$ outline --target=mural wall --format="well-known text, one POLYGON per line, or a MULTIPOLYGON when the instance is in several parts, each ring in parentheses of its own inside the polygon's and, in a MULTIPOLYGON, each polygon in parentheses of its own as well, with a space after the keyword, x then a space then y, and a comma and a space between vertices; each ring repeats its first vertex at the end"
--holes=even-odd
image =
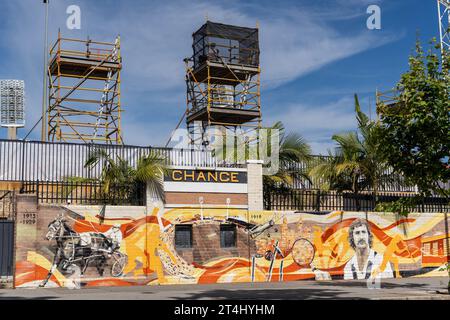
POLYGON ((47 206, 37 208, 32 221, 20 220, 17 229, 18 243, 15 286, 26 287, 142 285, 193 283, 257 282, 276 281, 358 279, 445 275, 445 271, 438 271, 448 260, 448 231, 444 214, 412 214, 406 218, 390 214, 346 212, 331 212, 322 214, 282 212, 208 209, 180 209, 161 210, 157 208, 140 217, 107 218, 47 206), (175 244, 175 225, 192 225, 192 248, 177 248, 175 244), (220 229, 223 224, 236 225, 236 247, 226 248, 221 247, 220 229))

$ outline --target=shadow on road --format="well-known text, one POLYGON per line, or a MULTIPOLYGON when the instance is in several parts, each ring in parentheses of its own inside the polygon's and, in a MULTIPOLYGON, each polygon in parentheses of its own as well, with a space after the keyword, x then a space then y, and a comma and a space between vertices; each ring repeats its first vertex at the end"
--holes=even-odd
MULTIPOLYGON (((403 283, 395 283, 385 282, 381 281, 381 289, 423 289, 429 287, 429 284, 419 283, 413 283, 409 282, 403 283)), ((317 281, 314 285, 323 286, 337 286, 341 287, 362 288, 367 288, 367 283, 364 281, 342 281, 335 283, 328 281, 317 281)))
POLYGON ((190 293, 185 297, 174 296, 168 297, 174 299, 190 299, 194 300, 201 299, 228 299, 247 300, 251 299, 268 300, 302 300, 325 299, 357 299, 362 300, 366 298, 356 297, 358 296, 350 297, 344 292, 338 290, 328 289, 313 289, 309 288, 301 289, 295 288, 297 289, 263 289, 259 290, 255 289, 249 290, 226 290, 222 289, 216 290, 210 290, 202 292, 190 293))

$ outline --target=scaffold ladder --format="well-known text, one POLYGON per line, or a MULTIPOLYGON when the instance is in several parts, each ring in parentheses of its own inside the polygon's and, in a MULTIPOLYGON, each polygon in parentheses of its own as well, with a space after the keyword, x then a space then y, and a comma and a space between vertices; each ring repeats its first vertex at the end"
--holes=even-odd
MULTIPOLYGON (((94 144, 94 139, 97 137, 98 129, 101 120, 103 116, 104 111, 108 104, 108 94, 110 90, 110 86, 112 77, 113 70, 109 69, 105 83, 101 100, 100 99, 100 104, 97 117, 96 123, 94 129, 94 133, 92 141, 94 144)), ((116 61, 117 60, 117 56, 119 44, 119 38, 116 38, 114 48, 111 55, 111 60, 116 61)))

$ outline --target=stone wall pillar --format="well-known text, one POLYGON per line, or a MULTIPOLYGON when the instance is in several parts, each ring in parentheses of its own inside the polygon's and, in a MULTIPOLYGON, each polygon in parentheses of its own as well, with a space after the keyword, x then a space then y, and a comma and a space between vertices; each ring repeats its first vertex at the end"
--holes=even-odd
POLYGON ((261 211, 264 209, 263 204, 263 167, 262 169, 263 161, 261 160, 247 160, 247 175, 248 179, 247 183, 248 183, 247 187, 248 197, 248 211, 261 211))

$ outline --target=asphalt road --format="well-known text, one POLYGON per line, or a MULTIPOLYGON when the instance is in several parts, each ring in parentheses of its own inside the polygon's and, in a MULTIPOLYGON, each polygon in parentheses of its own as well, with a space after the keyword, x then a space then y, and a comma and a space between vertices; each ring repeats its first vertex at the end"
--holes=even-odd
POLYGON ((268 300, 272 299, 291 300, 332 299, 395 299, 450 300, 450 295, 440 294, 435 291, 446 291, 448 277, 422 278, 388 279, 382 281, 380 289, 368 289, 365 281, 306 281, 275 283, 248 283, 226 284, 196 285, 176 285, 121 287, 110 287, 75 289, 58 288, 54 289, 0 289, 0 300, 7 299, 40 299, 51 300, 56 299, 71 300, 75 299, 90 300, 119 300, 190 299, 196 300, 211 299, 215 300, 224 299, 257 299, 268 300))

